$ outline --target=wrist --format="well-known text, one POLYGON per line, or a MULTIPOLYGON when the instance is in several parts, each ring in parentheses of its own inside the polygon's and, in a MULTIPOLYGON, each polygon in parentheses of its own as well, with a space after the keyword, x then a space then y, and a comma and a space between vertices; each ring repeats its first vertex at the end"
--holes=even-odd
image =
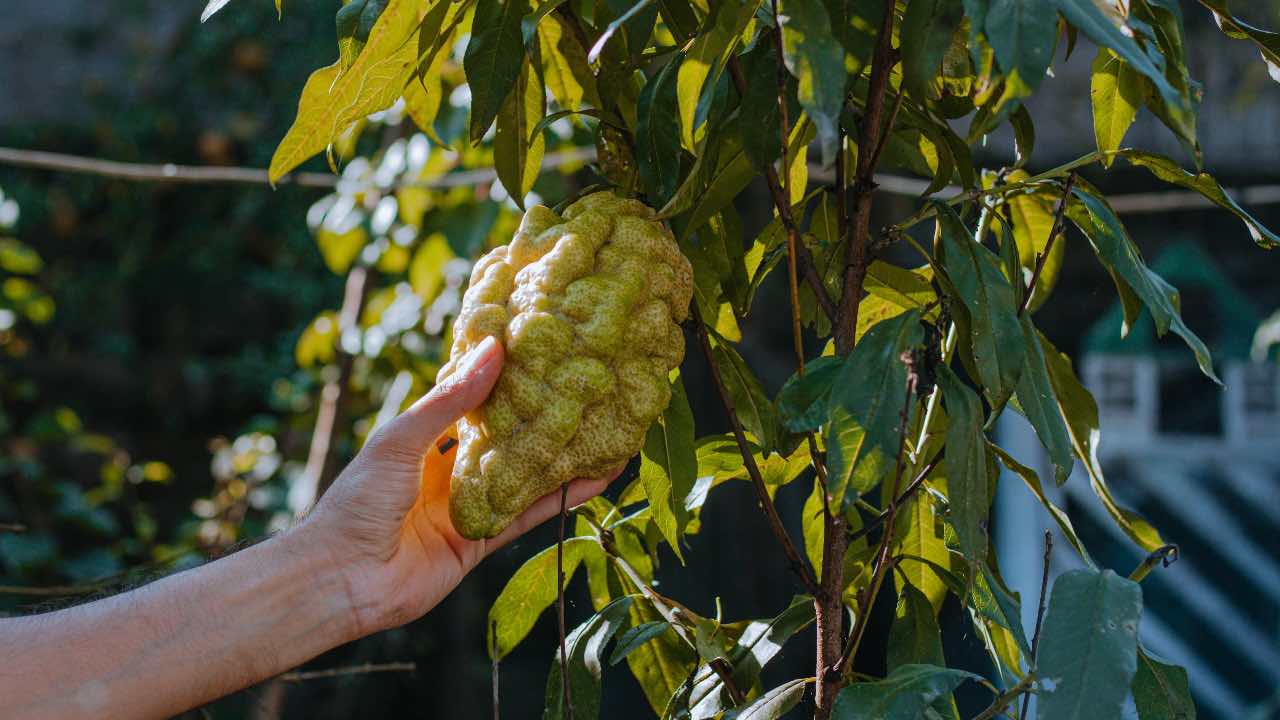
POLYGON ((308 592, 321 595, 322 603, 335 609, 335 624, 333 628, 337 635, 335 645, 347 643, 360 638, 376 630, 374 623, 376 616, 375 609, 370 607, 367 593, 362 592, 355 562, 335 546, 323 527, 309 519, 274 539, 282 545, 285 554, 298 564, 308 592))

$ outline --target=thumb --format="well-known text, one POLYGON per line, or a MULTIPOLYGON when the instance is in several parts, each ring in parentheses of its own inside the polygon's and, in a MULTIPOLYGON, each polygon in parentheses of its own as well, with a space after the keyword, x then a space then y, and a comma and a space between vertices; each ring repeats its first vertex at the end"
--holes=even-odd
POLYGON ((503 351, 500 344, 491 336, 486 338, 456 363, 453 373, 386 426, 383 440, 403 448, 423 451, 465 413, 479 406, 488 396, 499 376, 503 361, 503 351))

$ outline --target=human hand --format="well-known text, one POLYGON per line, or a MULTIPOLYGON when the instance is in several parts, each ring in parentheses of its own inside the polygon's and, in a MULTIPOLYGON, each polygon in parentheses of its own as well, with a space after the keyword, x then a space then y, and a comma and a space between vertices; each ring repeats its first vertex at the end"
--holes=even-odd
MULTIPOLYGON (((459 365, 459 369, 398 417, 377 431, 342 473, 297 531, 310 534, 310 541, 326 548, 331 562, 343 570, 355 616, 355 632, 360 636, 415 620, 439 603, 484 557, 559 512, 560 492, 542 497, 496 538, 474 541, 461 537, 451 523, 448 506, 449 484, 456 446, 442 453, 436 441, 464 414, 484 402, 499 375, 503 359, 502 347, 491 338, 478 345, 459 365)), ((577 505, 602 492, 622 468, 605 478, 576 480, 569 484, 568 505, 577 505)))

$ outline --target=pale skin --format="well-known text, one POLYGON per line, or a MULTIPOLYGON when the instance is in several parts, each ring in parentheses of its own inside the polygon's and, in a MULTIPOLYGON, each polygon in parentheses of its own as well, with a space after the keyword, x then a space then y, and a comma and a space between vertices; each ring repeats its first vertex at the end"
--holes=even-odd
MULTIPOLYGON (((560 492, 543 497, 494 540, 470 541, 456 534, 448 515, 448 470, 453 454, 440 455, 435 443, 460 416, 485 400, 503 365, 501 346, 489 340, 472 350, 457 372, 372 437, 305 520, 292 529, 219 560, 120 595, 47 614, 0 620, 0 713, 9 718, 165 718, 282 673, 331 648, 421 617, 433 608, 486 556, 560 511, 560 492)), ((616 473, 607 478, 575 481, 569 485, 568 502, 576 505, 601 492, 616 473)))

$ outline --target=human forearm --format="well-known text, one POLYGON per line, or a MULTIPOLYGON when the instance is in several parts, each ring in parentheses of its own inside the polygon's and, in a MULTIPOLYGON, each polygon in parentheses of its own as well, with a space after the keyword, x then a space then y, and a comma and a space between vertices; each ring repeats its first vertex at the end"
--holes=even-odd
POLYGON ((131 592, 46 615, 0 621, 0 697, 5 698, 6 717, 165 717, 277 674, 359 635, 342 566, 333 562, 305 526, 199 568, 181 573, 131 592))

